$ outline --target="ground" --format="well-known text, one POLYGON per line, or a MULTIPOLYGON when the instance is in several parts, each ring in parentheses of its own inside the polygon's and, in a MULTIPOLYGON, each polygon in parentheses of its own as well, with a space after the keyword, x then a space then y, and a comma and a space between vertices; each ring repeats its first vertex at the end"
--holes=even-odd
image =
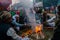
MULTIPOLYGON (((38 39, 41 40, 47 40, 52 38, 53 34, 53 29, 51 28, 44 28, 43 33, 44 31, 45 39, 38 39)), ((26 30, 28 31, 22 30, 24 31, 20 31, 20 34, 28 34, 29 38, 31 38, 33 40, 37 40, 35 37, 36 36, 32 37, 34 36, 31 36, 36 34, 31 34, 32 30, 30 29, 26 30)))

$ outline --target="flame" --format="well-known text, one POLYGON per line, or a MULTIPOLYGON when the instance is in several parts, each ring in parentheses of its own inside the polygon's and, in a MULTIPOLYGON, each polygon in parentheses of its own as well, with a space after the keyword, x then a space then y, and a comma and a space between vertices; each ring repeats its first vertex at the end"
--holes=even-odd
POLYGON ((38 24, 35 28, 35 31, 37 36, 37 40, 39 35, 40 35, 43 40, 45 37, 45 36, 42 30, 43 25, 41 23, 39 26, 38 24))
POLYGON ((37 25, 35 28, 35 32, 37 33, 42 31, 42 25, 37 25))

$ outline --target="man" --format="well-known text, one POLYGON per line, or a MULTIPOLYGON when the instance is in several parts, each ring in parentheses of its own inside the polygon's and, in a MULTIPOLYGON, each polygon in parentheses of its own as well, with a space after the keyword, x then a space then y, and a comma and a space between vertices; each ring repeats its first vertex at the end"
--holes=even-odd
MULTIPOLYGON (((34 11, 35 11, 35 20, 36 20, 36 25, 39 25, 42 24, 42 17, 43 17, 43 13, 42 13, 42 7, 37 5, 37 6, 35 6, 34 11)), ((45 38, 45 35, 43 34, 43 32, 40 33, 40 35, 43 40, 45 38), (42 34, 41 34, 42 33, 42 34)))
POLYGON ((11 18, 13 18, 13 24, 15 24, 17 26, 23 26, 23 24, 19 24, 19 15, 15 14, 17 15, 15 15, 11 18))
POLYGON ((20 24, 19 21, 19 15, 15 14, 13 17, 13 21, 12 22, 16 27, 19 32, 20 27, 24 26, 26 24, 20 24))
POLYGON ((46 13, 48 13, 46 9, 45 8, 45 12, 43 13, 43 23, 45 24, 44 27, 45 25, 48 26, 54 27, 55 26, 55 22, 56 16, 51 17, 46 13), (47 24, 45 23, 44 22, 47 22, 47 24))
POLYGON ((60 4, 57 8, 58 10, 57 17, 57 21, 55 26, 57 27, 54 32, 53 38, 50 40, 60 40, 60 4))
POLYGON ((56 16, 54 16, 48 20, 47 21, 48 25, 52 27, 55 27, 55 24, 56 16))
POLYGON ((0 24, 0 40, 20 40, 20 36, 16 34, 15 30, 13 28, 10 24, 12 20, 11 14, 9 12, 5 11, 4 11, 0 13, 0 18, 2 22, 0 24))
POLYGON ((34 9, 36 13, 35 12, 35 17, 38 24, 42 23, 42 9, 39 7, 35 7, 35 9, 34 9))

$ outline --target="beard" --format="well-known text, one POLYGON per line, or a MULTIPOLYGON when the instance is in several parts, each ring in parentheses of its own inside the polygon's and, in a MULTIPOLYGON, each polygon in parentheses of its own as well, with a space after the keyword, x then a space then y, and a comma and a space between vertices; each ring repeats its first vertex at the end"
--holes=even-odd
POLYGON ((42 12, 41 8, 40 10, 36 11, 36 13, 42 13, 42 12))

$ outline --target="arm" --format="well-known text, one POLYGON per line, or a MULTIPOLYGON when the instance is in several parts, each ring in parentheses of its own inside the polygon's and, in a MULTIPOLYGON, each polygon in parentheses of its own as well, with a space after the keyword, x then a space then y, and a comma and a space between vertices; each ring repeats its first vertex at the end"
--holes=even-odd
POLYGON ((53 16, 51 19, 47 20, 48 23, 53 21, 56 17, 57 16, 53 16))
POLYGON ((23 26, 25 24, 20 24, 16 22, 16 18, 14 17, 17 15, 13 16, 13 18, 12 23, 17 26, 23 26))
POLYGON ((13 20, 12 23, 17 26, 23 26, 25 24, 20 24, 13 20))
POLYGON ((18 36, 13 28, 9 28, 7 32, 7 35, 12 37, 12 38, 16 40, 20 40, 21 38, 22 37, 18 36))

